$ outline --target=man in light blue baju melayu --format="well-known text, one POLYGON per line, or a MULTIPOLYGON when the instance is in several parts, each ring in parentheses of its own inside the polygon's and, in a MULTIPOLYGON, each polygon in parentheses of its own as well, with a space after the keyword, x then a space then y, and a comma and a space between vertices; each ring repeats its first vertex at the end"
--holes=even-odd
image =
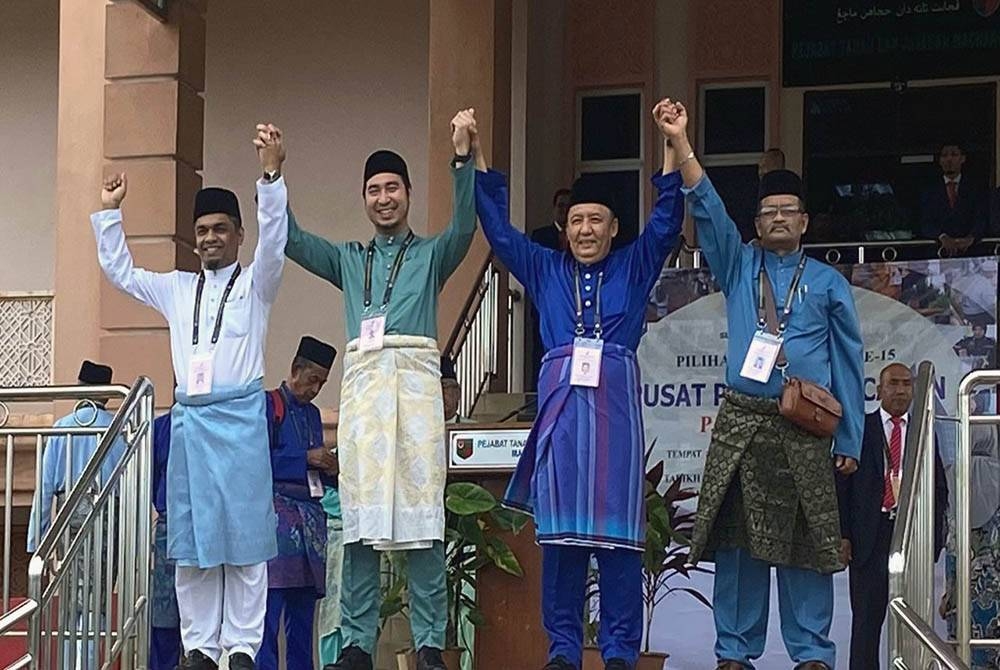
MULTIPOLYGON (((53 517, 53 501, 58 497, 67 495, 82 473, 100 443, 97 436, 87 435, 70 436, 58 435, 48 439, 43 455, 40 485, 33 502, 27 536, 27 550, 34 553, 48 529, 53 517)), ((98 429, 109 426, 113 417, 112 413, 106 410, 102 402, 97 402, 92 406, 85 402, 69 414, 58 419, 54 424, 55 428, 88 427, 98 429)), ((112 380, 112 371, 110 367, 86 360, 82 363, 78 378, 79 383, 87 385, 110 385, 112 380)), ((124 452, 124 443, 118 440, 105 459, 101 471, 101 483, 105 483, 124 452)))
POLYGON ((689 560, 695 564, 701 559, 716 561, 713 607, 716 629, 715 656, 718 670, 742 670, 752 668, 765 649, 772 567, 776 568, 782 637, 795 670, 832 670, 836 665, 836 648, 830 637, 833 609, 833 573, 844 568, 840 558, 840 529, 834 470, 848 476, 857 469, 864 415, 862 337, 850 285, 835 267, 807 258, 800 242, 808 224, 801 179, 793 172, 777 169, 761 177, 755 225, 759 240, 746 245, 695 155, 686 135, 687 113, 677 102, 668 114, 667 133, 679 155, 686 197, 707 262, 727 301, 727 346, 726 393, 714 423, 701 486, 689 560), (785 378, 826 388, 843 410, 834 431, 810 430, 778 412, 785 378))
POLYGON ((201 259, 202 271, 157 273, 134 267, 121 224, 121 204, 126 192, 125 174, 107 177, 101 198, 105 209, 91 217, 102 267, 111 284, 161 313, 168 320, 176 388, 171 420, 171 445, 167 469, 168 557, 176 563, 176 590, 185 658, 181 666, 189 670, 213 670, 226 654, 230 670, 252 670, 262 640, 267 591, 267 563, 277 552, 265 407, 263 354, 269 313, 279 288, 287 229, 287 192, 280 171, 285 155, 279 130, 271 125, 258 125, 255 141, 264 175, 257 183, 259 238, 253 261, 244 268, 237 261, 244 233, 238 202, 234 193, 218 188, 203 189, 196 197, 194 211, 195 249, 201 259))

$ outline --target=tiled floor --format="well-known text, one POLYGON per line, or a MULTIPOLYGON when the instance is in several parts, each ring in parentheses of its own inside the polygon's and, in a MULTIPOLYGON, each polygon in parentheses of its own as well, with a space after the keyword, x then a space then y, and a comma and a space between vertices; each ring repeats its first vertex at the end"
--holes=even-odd
MULTIPOLYGON (((713 655, 714 629, 711 611, 686 594, 678 593, 664 601, 654 616, 651 649, 671 654, 666 666, 666 670, 713 670, 715 661, 713 655)), ((848 670, 848 653, 851 619, 849 596, 848 576, 846 572, 835 575, 835 604, 832 636, 838 647, 837 670, 848 670)), ((777 599, 776 580, 772 578, 772 592, 767 645, 765 654, 755 665, 760 670, 790 670, 792 665, 787 656, 781 639, 777 599)), ((712 590, 712 575, 693 574, 692 579, 693 585, 710 598, 712 590)), ((940 635, 944 636, 944 625, 938 620, 935 625, 940 635)), ((940 574, 936 584, 944 584, 940 574)))

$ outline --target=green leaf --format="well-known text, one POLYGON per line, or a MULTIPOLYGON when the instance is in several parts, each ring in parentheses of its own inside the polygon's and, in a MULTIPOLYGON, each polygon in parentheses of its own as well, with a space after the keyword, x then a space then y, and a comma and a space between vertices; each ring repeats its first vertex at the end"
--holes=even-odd
POLYGON ((488 622, 485 616, 478 608, 470 608, 466 614, 466 619, 476 627, 486 626, 488 622))
POLYGON ((488 512, 497 507, 497 502, 494 496, 481 486, 468 482, 455 482, 447 486, 445 504, 447 510, 459 516, 468 516, 488 512))
POLYGON ((497 538, 490 538, 489 547, 491 556, 495 565, 502 570, 514 576, 523 577, 523 570, 518 560, 509 546, 505 543, 497 538))
POLYGON ((401 598, 385 599, 380 606, 379 615, 380 619, 387 619, 402 612, 406 607, 401 598))
POLYGON ((496 525, 499 529, 517 534, 523 530, 529 521, 529 517, 523 513, 512 510, 501 508, 491 511, 491 516, 496 525))
POLYGON ((476 517, 472 516, 464 516, 459 519, 456 530, 462 535, 461 544, 477 548, 484 546, 486 542, 486 537, 476 517))

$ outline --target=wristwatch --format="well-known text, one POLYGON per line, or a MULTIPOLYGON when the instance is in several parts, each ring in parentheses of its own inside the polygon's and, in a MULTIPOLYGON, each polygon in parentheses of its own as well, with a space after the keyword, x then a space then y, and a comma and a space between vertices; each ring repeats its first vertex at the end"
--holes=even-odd
POLYGON ((452 161, 452 167, 456 167, 460 164, 467 163, 473 159, 473 155, 471 152, 465 155, 460 155, 456 154, 452 161))
POLYGON ((266 169, 263 173, 263 180, 267 183, 271 183, 277 180, 280 176, 280 170, 268 171, 266 169))

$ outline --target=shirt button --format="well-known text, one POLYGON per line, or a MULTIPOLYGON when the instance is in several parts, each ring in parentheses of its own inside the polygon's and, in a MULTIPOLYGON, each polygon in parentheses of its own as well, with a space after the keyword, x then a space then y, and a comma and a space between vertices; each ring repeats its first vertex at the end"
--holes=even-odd
POLYGON ((585 288, 585 291, 591 291, 591 286, 589 285, 587 285, 583 288, 585 288))
POLYGON ((591 275, 588 271, 588 273, 585 273, 584 278, 588 280, 591 279, 591 275))
POLYGON ((589 300, 586 300, 584 304, 585 304, 586 307, 590 307, 591 305, 591 300, 587 299, 589 300))

